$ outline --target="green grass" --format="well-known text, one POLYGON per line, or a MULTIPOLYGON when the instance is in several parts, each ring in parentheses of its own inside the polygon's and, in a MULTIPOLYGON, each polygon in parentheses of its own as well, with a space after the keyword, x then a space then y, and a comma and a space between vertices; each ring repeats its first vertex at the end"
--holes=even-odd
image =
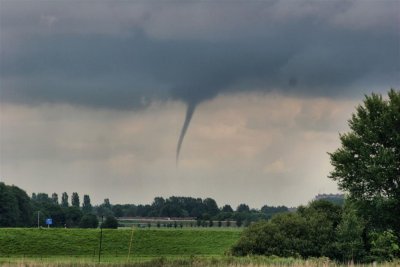
MULTIPOLYGON (((0 257, 44 257, 65 256, 96 257, 98 254, 100 229, 36 229, 4 228, 0 230, 0 257)), ((232 230, 180 229, 158 230, 160 229, 135 229, 134 231, 131 254, 134 257, 187 256, 195 255, 200 256, 222 256, 238 239, 241 232, 232 230)), ((121 229, 117 230, 103 229, 102 254, 106 257, 127 257, 131 234, 131 229, 121 229)))

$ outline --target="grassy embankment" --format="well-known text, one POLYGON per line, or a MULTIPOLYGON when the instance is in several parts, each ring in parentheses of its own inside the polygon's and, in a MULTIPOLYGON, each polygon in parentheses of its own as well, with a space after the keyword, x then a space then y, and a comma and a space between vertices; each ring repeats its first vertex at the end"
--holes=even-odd
MULTIPOLYGON (((217 266, 226 267, 231 266, 244 267, 267 266, 291 266, 295 267, 316 266, 340 266, 326 259, 303 260, 291 258, 265 257, 233 257, 223 255, 239 238, 241 231, 229 229, 140 229, 134 231, 130 258, 127 257, 131 235, 131 229, 109 230, 103 230, 103 239, 101 264, 97 263, 98 259, 99 237, 100 231, 96 229, 23 229, 0 228, 0 266, 39 266, 58 267, 75 266, 79 267, 100 266, 118 266, 155 267, 190 266, 194 267, 217 266)), ((399 262, 380 265, 390 267, 399 266, 399 262)))
MULTIPOLYGON (((31 257, 43 258, 48 257, 62 256, 94 258, 98 257, 100 229, 23 229, 7 228, 5 229, 0 229, 0 258, 31 257)), ((241 231, 235 230, 178 229, 139 229, 135 229, 133 235, 131 254, 132 258, 139 257, 158 257, 163 256, 167 257, 182 256, 222 256, 238 239, 241 231)), ((107 258, 127 258, 131 236, 131 230, 127 229, 113 230, 104 228, 103 232, 102 251, 102 255, 107 258)))

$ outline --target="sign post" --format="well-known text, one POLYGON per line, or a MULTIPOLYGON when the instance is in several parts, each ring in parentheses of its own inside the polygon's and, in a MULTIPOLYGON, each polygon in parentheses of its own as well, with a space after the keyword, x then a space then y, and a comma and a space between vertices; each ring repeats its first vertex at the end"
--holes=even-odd
POLYGON ((46 221, 46 223, 49 229, 50 225, 52 225, 53 223, 53 222, 51 218, 47 218, 46 221))

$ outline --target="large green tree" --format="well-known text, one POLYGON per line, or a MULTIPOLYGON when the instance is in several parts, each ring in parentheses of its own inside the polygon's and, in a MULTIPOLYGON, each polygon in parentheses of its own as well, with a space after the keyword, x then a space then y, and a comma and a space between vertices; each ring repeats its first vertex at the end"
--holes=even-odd
POLYGON ((80 222, 83 215, 82 211, 77 207, 71 206, 65 209, 64 210, 66 217, 66 223, 67 227, 74 227, 78 226, 80 222))
POLYGON ((334 169, 329 176, 339 183, 339 188, 349 193, 349 197, 359 206, 358 209, 371 228, 394 229, 400 236, 400 91, 391 89, 386 99, 379 94, 374 94, 365 97, 363 104, 359 105, 349 121, 350 132, 340 135, 341 147, 329 155, 334 169))
POLYGON ((62 195, 61 201, 61 205, 63 208, 67 208, 69 206, 68 199, 69 198, 67 193, 65 192, 63 192, 62 195))
POLYGON ((58 194, 57 193, 53 193, 51 198, 52 198, 54 204, 59 205, 58 196, 58 194))
POLYGON ((83 199, 82 210, 83 212, 87 214, 92 212, 93 210, 93 208, 91 204, 90 196, 88 195, 84 195, 83 199))
POLYGON ((11 227, 16 226, 19 216, 18 202, 12 191, 11 191, 9 186, 5 185, 4 183, 0 183, 0 227, 11 227))
POLYGON ((33 212, 29 197, 25 191, 13 185, 11 186, 6 185, 0 181, 0 227, 16 227, 30 226, 32 221, 32 216, 33 212))
POLYGON ((77 192, 73 192, 72 194, 71 201, 71 205, 74 207, 79 208, 80 206, 80 201, 79 196, 77 192))
POLYGON ((13 193, 18 203, 19 215, 17 222, 17 226, 30 226, 32 222, 32 218, 33 212, 31 203, 29 197, 25 191, 18 187, 13 185, 14 186, 9 187, 9 188, 13 193))

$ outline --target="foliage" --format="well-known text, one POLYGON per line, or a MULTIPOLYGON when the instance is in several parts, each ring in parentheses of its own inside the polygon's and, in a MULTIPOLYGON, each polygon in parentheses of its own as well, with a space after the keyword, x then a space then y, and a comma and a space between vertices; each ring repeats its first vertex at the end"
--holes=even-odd
POLYGON ((116 218, 112 216, 107 216, 105 220, 101 225, 102 228, 117 229, 118 227, 118 222, 116 218))
POLYGON ((65 209, 64 209, 66 217, 66 223, 67 227, 74 227, 78 226, 80 222, 83 215, 82 211, 78 208, 73 206, 71 206, 65 209))
POLYGON ((81 219, 80 224, 79 222, 79 227, 82 228, 97 228, 99 224, 98 217, 92 214, 85 214, 81 219))
POLYGON ((57 193, 53 193, 51 198, 52 198, 53 203, 57 205, 59 204, 58 199, 58 194, 57 193))
POLYGON ((326 200, 312 201, 306 208, 299 208, 298 212, 302 217, 306 219, 307 227, 307 235, 306 239, 309 244, 308 250, 304 250, 304 252, 300 254, 306 257, 312 256, 315 257, 327 256, 335 259, 336 253, 333 244, 335 240, 335 230, 341 219, 342 208, 341 207, 326 200))
POLYGON ((375 94, 366 97, 363 103, 356 108, 356 112, 349 121, 350 132, 340 135, 341 147, 330 155, 334 169, 329 177, 338 182, 340 188, 348 192, 350 197, 358 202, 358 210, 370 227, 382 230, 393 229, 400 237, 400 138, 400 91, 393 89, 389 91, 387 100, 383 99, 381 95, 375 94))
MULTIPOLYGON (((65 225, 67 221, 67 216, 68 216, 65 211, 59 205, 53 204, 51 205, 47 205, 43 211, 43 213, 42 222, 43 222, 45 218, 51 218, 53 222, 52 228, 53 227, 60 227, 65 226, 65 225)), ((70 226, 73 224, 69 223, 69 227, 70 226)))
POLYGON ((365 256, 366 252, 364 247, 363 234, 365 228, 365 224, 363 220, 358 216, 354 207, 350 202, 347 202, 344 209, 341 221, 337 228, 336 233, 337 239, 336 246, 338 250, 341 260, 346 261, 350 261, 350 260, 358 262, 362 260, 365 256))
POLYGON ((19 212, 18 211, 19 216, 17 217, 17 221, 16 225, 20 227, 23 226, 27 226, 31 224, 31 220, 33 212, 29 197, 24 190, 23 190, 18 187, 13 185, 10 188, 13 194, 16 199, 19 212))
POLYGON ((316 257, 326 257, 344 262, 384 261, 392 260, 400 255, 398 239, 392 230, 380 232, 369 232, 365 220, 358 213, 358 206, 348 199, 343 207, 326 200, 318 200, 310 203, 307 207, 301 206, 294 213, 281 213, 272 217, 270 221, 262 221, 251 225, 242 233, 241 237, 231 250, 232 254, 237 256, 252 255, 264 255, 268 256, 275 255, 282 257, 295 257, 300 256, 305 258, 316 257))
POLYGON ((61 206, 65 208, 69 206, 68 199, 69 198, 67 193, 65 192, 62 193, 61 206))
POLYGON ((32 216, 32 208, 30 204, 30 200, 26 192, 19 188, 15 186, 8 186, 1 182, 0 183, 0 227, 23 226, 28 226, 31 224, 32 216))
POLYGON ((399 256, 400 250, 398 239, 392 230, 381 232, 372 232, 369 234, 371 246, 371 255, 373 260, 381 262, 385 261, 389 261, 393 260, 397 256, 399 256))
POLYGON ((235 222, 237 227, 241 227, 243 223, 243 214, 239 213, 235 214, 235 222))
POLYGON ((112 211, 115 217, 123 217, 124 214, 123 211, 122 205, 118 204, 117 205, 113 205, 112 207, 112 211))
POLYGON ((6 227, 16 225, 19 215, 18 203, 13 193, 10 189, 8 185, 7 187, 4 183, 0 183, 0 226, 6 227))
POLYGON ((223 206, 221 211, 224 212, 230 213, 234 211, 233 210, 231 206, 227 204, 223 206))
POLYGON ((248 205, 243 203, 239 205, 236 210, 238 212, 250 212, 250 209, 248 205))
POLYGON ((71 205, 76 208, 79 208, 80 206, 80 201, 79 196, 77 192, 73 192, 72 194, 71 201, 71 205))
POLYGON ((232 249, 232 253, 237 256, 252 255, 254 254, 259 255, 275 255, 287 257, 288 256, 292 256, 297 254, 297 250, 303 242, 300 234, 306 230, 305 221, 297 214, 282 214, 274 217, 273 220, 267 222, 263 221, 252 225, 244 231, 239 241, 232 249))
MULTIPOLYGON (((114 206, 107 197, 102 204, 97 206, 92 206, 89 195, 84 195, 83 200, 82 207, 79 206, 80 201, 79 196, 76 192, 72 193, 71 201, 73 205, 69 206, 67 193, 63 192, 61 196, 61 203, 58 202, 58 197, 57 193, 53 193, 50 198, 47 193, 33 193, 30 199, 23 190, 13 186, 10 187, 3 184, 0 189, 5 192, 0 196, 0 204, 0 226, 7 226, 11 227, 20 226, 36 226, 37 222, 38 212, 40 217, 39 226, 45 226, 45 218, 53 218, 53 223, 52 227, 79 227, 83 214, 94 214, 98 216, 131 217, 162 217, 179 218, 190 217, 200 220, 200 226, 206 227, 215 224, 209 222, 228 221, 235 221, 237 226, 248 226, 252 222, 270 218, 274 214, 287 211, 287 207, 270 207, 265 205, 262 210, 249 209, 249 206, 243 203, 238 207, 237 211, 233 211, 230 205, 226 205, 220 209, 214 199, 210 198, 205 199, 188 197, 179 197, 173 196, 166 199, 160 197, 156 197, 151 205, 118 204, 114 206)), ((227 226, 231 226, 231 223, 226 223, 227 226)))
MULTIPOLYGON (((231 252, 235 255, 250 255, 254 254, 261 255, 275 255, 285 257, 291 256, 316 257, 326 256, 337 259, 339 255, 336 240, 336 229, 342 224, 342 207, 325 200, 313 201, 306 207, 299 207, 298 211, 293 213, 283 213, 273 216, 271 220, 267 221, 263 221, 252 225, 244 231, 238 243, 234 245, 231 252)), ((348 223, 344 226, 350 226, 348 223)), ((344 229, 346 227, 340 226, 344 229)))
POLYGON ((168 198, 156 197, 151 205, 118 204, 114 205, 110 203, 108 199, 101 205, 94 207, 95 211, 98 216, 132 217, 165 217, 176 218, 191 217, 200 220, 200 226, 202 222, 211 220, 216 221, 225 221, 229 220, 238 222, 239 225, 248 224, 252 222, 270 218, 274 214, 287 211, 287 207, 272 207, 264 206, 269 208, 268 213, 258 210, 250 209, 248 205, 244 204, 239 208, 239 211, 234 211, 228 204, 219 209, 215 200, 210 198, 203 199, 199 198, 173 196, 168 198))
POLYGON ((87 214, 87 213, 91 213, 93 210, 93 208, 91 204, 90 197, 89 195, 84 195, 83 199, 82 210, 83 212, 87 214))
POLYGON ((287 212, 289 211, 287 207, 283 206, 274 207, 272 206, 265 205, 261 208, 261 212, 263 212, 269 220, 274 214, 280 213, 287 212))

